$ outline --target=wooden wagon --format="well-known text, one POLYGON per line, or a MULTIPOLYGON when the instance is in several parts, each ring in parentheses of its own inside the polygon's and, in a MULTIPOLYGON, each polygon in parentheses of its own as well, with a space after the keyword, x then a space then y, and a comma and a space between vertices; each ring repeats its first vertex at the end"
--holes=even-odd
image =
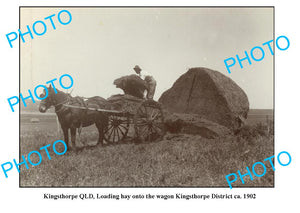
POLYGON ((108 124, 104 132, 104 138, 107 143, 116 143, 123 142, 127 136, 129 132, 133 135, 133 139, 137 142, 148 142, 160 140, 165 135, 163 110, 162 109, 161 104, 155 101, 142 99, 130 95, 124 94, 126 95, 114 95, 107 99, 109 106, 105 109, 98 109, 92 108, 67 105, 65 106, 71 107, 97 111, 107 114, 109 119, 108 124))
POLYGON ((109 117, 109 121, 108 126, 105 131, 104 138, 109 143, 116 143, 124 140, 128 133, 130 129, 133 129, 134 136, 134 140, 142 142, 147 141, 154 141, 159 140, 165 135, 164 124, 164 117, 161 105, 157 102, 152 100, 148 100, 140 99, 130 95, 114 95, 107 99, 110 104, 112 112, 108 112, 109 117))

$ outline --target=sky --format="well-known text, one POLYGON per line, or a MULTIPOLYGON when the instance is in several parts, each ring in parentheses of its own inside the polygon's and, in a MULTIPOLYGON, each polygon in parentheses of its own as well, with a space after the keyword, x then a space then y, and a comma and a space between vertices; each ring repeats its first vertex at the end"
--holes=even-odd
MULTIPOLYGON (((205 67, 216 70, 235 81, 247 93, 251 109, 273 109, 273 57, 263 43, 273 39, 273 8, 21 8, 21 31, 26 33, 26 25, 32 26, 35 21, 42 20, 47 24, 47 32, 41 36, 34 35, 34 40, 28 34, 24 37, 26 42, 21 44, 20 56, 21 92, 26 95, 29 88, 32 92, 36 86, 67 73, 73 77, 74 85, 70 90, 73 96, 77 95, 86 97, 99 96, 106 98, 123 92, 112 84, 115 79, 125 75, 134 74, 133 66, 138 65, 153 75, 157 82, 156 94, 153 99, 158 100, 161 94, 172 86, 175 81, 191 67, 205 67), (265 57, 262 61, 243 62, 244 68, 239 67, 238 62, 231 68, 231 74, 228 73, 224 63, 225 59, 239 55, 241 58, 255 46, 261 46, 265 51, 265 57), (61 25, 57 19, 57 15, 62 9, 66 9, 72 14, 72 21, 67 25, 61 25), (53 20, 56 28, 54 31, 49 21, 43 19, 55 13, 53 20)), ((62 20, 67 22, 68 16, 62 12, 62 20)), ((36 30, 40 32, 44 30, 37 24, 36 30)), ((258 59, 260 54, 256 53, 258 59)))

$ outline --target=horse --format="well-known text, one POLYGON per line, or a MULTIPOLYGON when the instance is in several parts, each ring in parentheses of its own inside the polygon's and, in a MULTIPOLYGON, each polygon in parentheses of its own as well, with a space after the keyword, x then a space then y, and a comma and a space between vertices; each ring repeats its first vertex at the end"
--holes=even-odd
POLYGON ((85 101, 80 97, 73 97, 69 94, 61 91, 56 88, 54 90, 51 85, 47 88, 48 94, 47 98, 45 88, 40 96, 41 99, 44 98, 39 105, 39 112, 44 113, 52 106, 54 106, 57 117, 64 135, 64 139, 68 149, 69 149, 69 130, 70 128, 72 147, 76 148, 76 130, 80 131, 82 127, 86 127, 95 124, 98 130, 99 135, 98 140, 96 145, 100 144, 103 145, 104 133, 105 129, 108 125, 108 116, 103 112, 95 111, 84 109, 76 108, 76 106, 80 107, 99 108, 106 109, 109 105, 106 99, 99 96, 96 96, 89 98, 85 101), (75 107, 69 107, 64 105, 71 105, 75 107))

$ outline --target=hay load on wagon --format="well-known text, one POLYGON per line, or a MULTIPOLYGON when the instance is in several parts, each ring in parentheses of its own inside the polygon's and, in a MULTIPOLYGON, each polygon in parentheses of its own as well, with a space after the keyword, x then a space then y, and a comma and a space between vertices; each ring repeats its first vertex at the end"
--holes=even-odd
POLYGON ((159 99, 159 102, 171 113, 196 114, 200 115, 203 118, 224 126, 232 130, 236 130, 242 127, 249 111, 249 103, 248 98, 244 91, 232 80, 219 72, 206 68, 201 67, 197 68, 191 68, 177 80, 169 90, 165 91, 159 99))
POLYGON ((117 86, 115 87, 122 89, 126 95, 131 95, 135 97, 143 99, 145 90, 147 90, 147 86, 144 80, 143 80, 138 76, 134 74, 131 75, 125 76, 119 78, 115 80, 113 84, 117 86))

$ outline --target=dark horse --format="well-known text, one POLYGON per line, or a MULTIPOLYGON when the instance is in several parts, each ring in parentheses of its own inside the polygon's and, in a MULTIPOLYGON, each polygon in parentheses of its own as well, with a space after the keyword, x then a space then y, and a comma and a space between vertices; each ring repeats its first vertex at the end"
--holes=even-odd
MULTIPOLYGON (((39 111, 43 113, 47 111, 51 106, 55 106, 55 110, 64 135, 64 139, 69 149, 69 140, 68 131, 70 128, 71 136, 72 147, 76 147, 75 141, 76 139, 76 129, 80 129, 83 127, 89 126, 95 123, 99 133, 99 136, 97 144, 101 143, 102 146, 103 142, 104 136, 104 131, 108 124, 108 116, 101 112, 84 109, 74 108, 68 107, 64 105, 69 105, 81 107, 98 108, 106 109, 107 105, 107 101, 103 98, 97 96, 89 98, 85 101, 80 97, 72 97, 70 94, 62 92, 55 88, 57 92, 57 94, 54 90, 51 85, 47 88, 48 90, 48 96, 40 102, 39 111)), ((44 88, 44 92, 39 96, 42 98, 46 96, 46 92, 44 88)))

